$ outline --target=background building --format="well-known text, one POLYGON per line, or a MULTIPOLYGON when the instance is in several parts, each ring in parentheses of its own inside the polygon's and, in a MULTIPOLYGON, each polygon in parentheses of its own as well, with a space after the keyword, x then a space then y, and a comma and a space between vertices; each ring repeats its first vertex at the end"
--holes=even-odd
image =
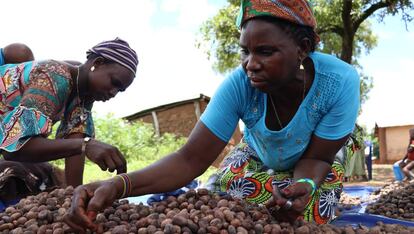
MULTIPOLYGON (((160 136, 165 133, 172 133, 178 136, 188 137, 203 112, 206 108, 211 98, 200 93, 200 97, 193 98, 171 103, 165 104, 144 110, 123 118, 129 121, 142 121, 153 125, 156 135, 160 136)), ((242 135, 238 125, 230 141, 217 160, 212 164, 217 167, 219 163, 222 159, 234 145, 240 142, 242 135)))
POLYGON ((397 161, 401 159, 405 156, 409 141, 409 129, 413 128, 414 126, 413 124, 390 125, 383 123, 376 123, 375 128, 375 134, 378 139, 379 149, 379 157, 377 162, 382 164, 387 163, 392 163, 397 161))

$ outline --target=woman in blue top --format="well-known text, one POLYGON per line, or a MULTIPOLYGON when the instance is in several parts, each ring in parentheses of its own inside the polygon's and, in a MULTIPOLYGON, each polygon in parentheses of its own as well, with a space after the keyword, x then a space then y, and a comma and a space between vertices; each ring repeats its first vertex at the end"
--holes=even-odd
POLYGON ((348 64, 330 55, 314 52, 318 37, 314 31, 316 24, 315 19, 306 1, 282 1, 244 0, 242 4, 239 20, 241 31, 240 41, 241 51, 241 66, 231 73, 216 92, 185 145, 179 150, 147 168, 111 179, 78 187, 72 200, 72 207, 66 220, 69 225, 80 230, 86 227, 97 228, 92 219, 94 214, 113 202, 116 198, 169 191, 183 186, 206 170, 224 148, 240 120, 246 125, 243 142, 228 155, 211 185, 216 189, 251 202, 266 204, 272 210, 276 207, 283 207, 273 214, 278 218, 293 221, 299 217, 319 223, 326 223, 334 218, 334 208, 338 201, 342 186, 343 167, 334 161, 335 155, 353 130, 359 107, 359 78, 355 69, 348 64))

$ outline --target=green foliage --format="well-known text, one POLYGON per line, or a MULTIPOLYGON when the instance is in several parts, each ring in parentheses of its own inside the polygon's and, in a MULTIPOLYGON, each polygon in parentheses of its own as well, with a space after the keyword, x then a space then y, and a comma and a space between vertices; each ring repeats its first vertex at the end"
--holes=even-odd
MULTIPOLYGON (((175 135, 167 133, 160 137, 155 136, 154 131, 151 125, 140 121, 136 122, 130 123, 122 119, 116 118, 113 115, 109 114, 103 118, 94 118, 95 130, 95 138, 98 140, 117 147, 124 155, 128 162, 139 161, 153 162, 161 158, 166 155, 175 151, 185 143, 186 139, 183 137, 176 137, 175 135)), ((64 159, 56 160, 52 163, 62 168, 64 167, 64 159)), ((49 138, 54 138, 57 127, 60 124, 55 124, 53 131, 49 138)), ((88 160, 87 163, 91 163, 88 160)))
MULTIPOLYGON (((85 164, 84 177, 83 183, 87 183, 95 181, 102 180, 112 177, 116 174, 115 173, 111 173, 107 171, 102 171, 97 165, 92 163, 85 164)), ((139 170, 148 166, 154 162, 153 160, 149 161, 141 160, 138 160, 134 161, 129 161, 128 164, 128 172, 139 170)), ((208 178, 218 169, 211 166, 201 175, 196 179, 199 180, 203 182, 207 182, 208 178)))
MULTIPOLYGON (((165 134, 160 137, 156 136, 152 125, 142 122, 136 122, 130 123, 122 119, 116 118, 111 113, 102 118, 94 118, 96 140, 98 140, 118 147, 128 161, 128 172, 142 169, 146 167, 167 155, 177 150, 186 142, 186 138, 182 137, 178 137, 173 134, 165 134)), ((84 183, 88 183, 94 181, 106 179, 114 176, 116 172, 112 173, 107 171, 103 171, 95 164, 87 160, 84 172, 84 183)), ((201 175, 198 179, 205 182, 212 173, 217 169, 210 167, 206 172, 201 175)), ((52 161, 51 163, 64 170, 64 159, 52 161)), ((53 139, 59 123, 53 126, 53 132, 49 138, 53 139)))
POLYGON ((135 160, 148 160, 146 161, 156 160, 176 150, 183 145, 186 139, 177 137, 172 134, 165 134, 160 137, 155 136, 154 132, 155 132, 151 125, 140 121, 129 123, 122 119, 116 118, 109 114, 104 118, 98 118, 94 120, 95 126, 96 139, 103 142, 116 146, 124 155, 128 161, 135 160))
POLYGON ((239 4, 240 0, 233 0, 233 4, 228 5, 228 7, 220 10, 211 20, 204 22, 200 29, 201 37, 197 41, 196 46, 203 49, 209 59, 214 58, 213 69, 221 73, 225 73, 235 67, 240 63, 239 54, 239 45, 238 41, 241 33, 235 25, 236 18, 239 10, 239 4))

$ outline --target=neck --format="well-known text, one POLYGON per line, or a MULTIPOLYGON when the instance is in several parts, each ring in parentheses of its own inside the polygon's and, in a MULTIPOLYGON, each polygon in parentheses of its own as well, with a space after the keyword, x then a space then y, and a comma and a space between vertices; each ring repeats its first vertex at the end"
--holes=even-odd
POLYGON ((72 75, 74 88, 74 91, 77 96, 78 94, 80 98, 84 97, 87 89, 87 86, 85 76, 82 74, 86 74, 84 72, 83 66, 82 65, 78 67, 74 66, 74 75, 72 75), (79 75, 78 73, 79 71, 79 75), (79 94, 78 92, 79 90, 79 94))
POLYGON ((293 101, 302 101, 303 97, 304 83, 300 80, 296 80, 288 84, 282 88, 277 89, 270 92, 269 93, 274 99, 279 101, 291 103, 293 101))

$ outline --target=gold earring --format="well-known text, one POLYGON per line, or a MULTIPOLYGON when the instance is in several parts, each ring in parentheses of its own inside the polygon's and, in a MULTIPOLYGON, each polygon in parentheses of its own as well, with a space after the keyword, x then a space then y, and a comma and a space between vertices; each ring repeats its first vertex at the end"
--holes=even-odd
POLYGON ((91 73, 92 72, 96 69, 95 68, 93 65, 90 69, 91 73))

